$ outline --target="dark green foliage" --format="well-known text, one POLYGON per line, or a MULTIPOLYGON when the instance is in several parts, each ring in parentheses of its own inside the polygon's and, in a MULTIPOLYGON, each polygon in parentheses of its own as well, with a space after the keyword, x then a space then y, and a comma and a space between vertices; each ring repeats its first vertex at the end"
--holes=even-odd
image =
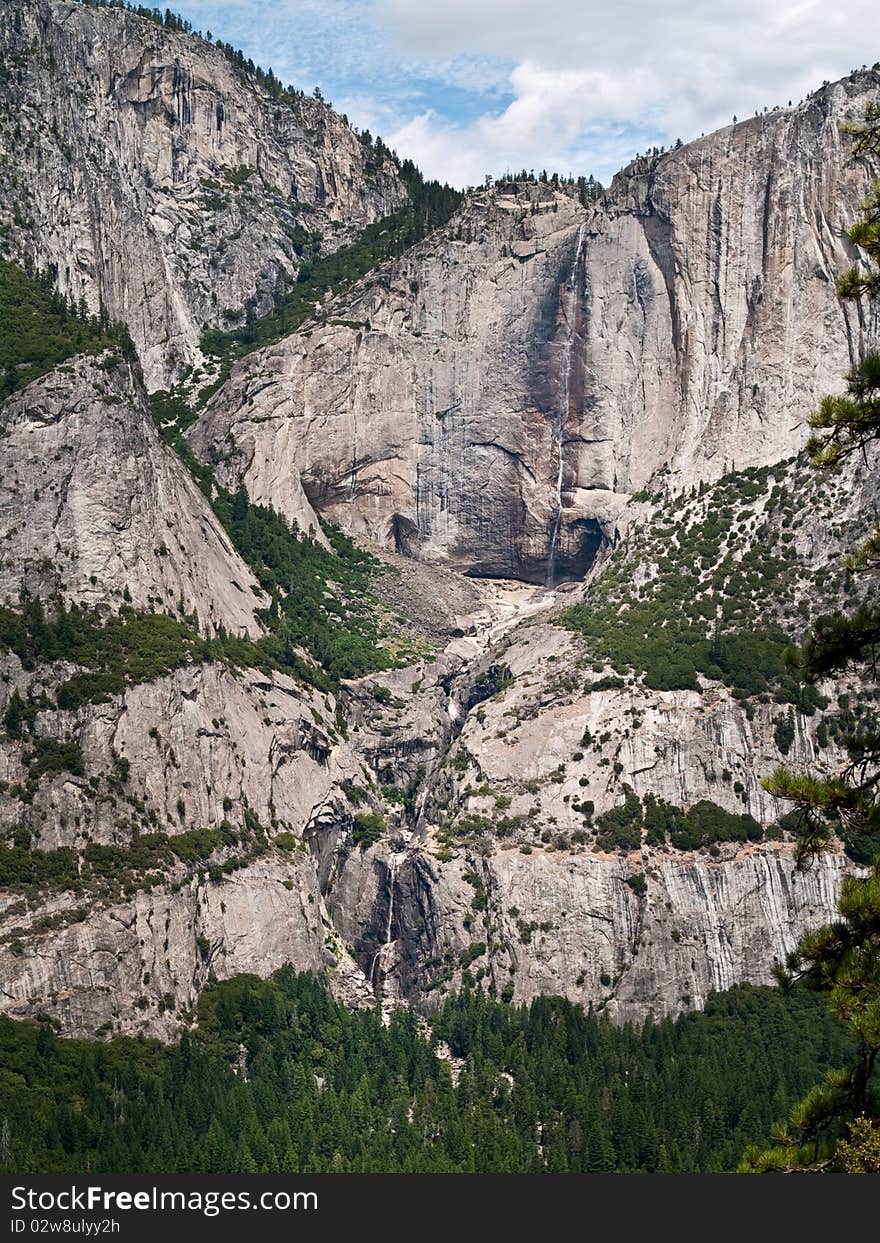
POLYGON ((649 793, 644 797, 644 824, 646 831, 646 841, 648 845, 664 845, 667 839, 667 835, 677 830, 680 824, 681 816, 679 809, 649 793))
POLYGON ((30 275, 9 261, 0 260, 0 401, 73 355, 84 352, 97 353, 108 348, 121 348, 123 335, 118 328, 111 332, 108 322, 87 315, 84 309, 72 306, 55 289, 52 274, 30 275))
POLYGON ((880 607, 872 604, 861 607, 848 616, 838 612, 817 618, 800 649, 791 651, 788 658, 789 665, 808 683, 868 665, 871 672, 876 673, 876 652, 880 643, 880 607))
POLYGON ((626 685, 625 679, 616 675, 607 675, 589 682, 585 684, 584 689, 585 693, 591 693, 612 690, 616 690, 623 689, 626 685))
POLYGON ((285 851, 292 851, 298 848, 301 839, 294 834, 286 831, 275 835, 272 840, 272 845, 277 849, 285 851))
POLYGON ((685 812, 678 812, 674 825, 670 831, 670 842, 676 849, 691 850, 710 845, 715 842, 735 842, 760 841, 763 836, 762 826, 749 814, 733 814, 707 800, 701 800, 685 812))
MULTIPOLYGON (((861 1119, 876 1138, 880 1137, 880 1075, 877 1068, 880 1055, 880 857, 867 876, 844 878, 838 905, 839 918, 834 923, 805 934, 794 951, 787 956, 785 970, 777 965, 776 973, 781 986, 791 989, 798 980, 827 997, 832 1011, 853 1040, 847 1066, 830 1070, 792 1110, 789 1120, 774 1127, 774 1147, 764 1151, 752 1146, 744 1155, 742 1170, 760 1172, 809 1168, 826 1169, 848 1169, 848 1163, 840 1164, 839 1140, 846 1138, 847 1124, 861 1119)), ((866 1169, 880 1173, 880 1147, 874 1145, 866 1169)))
POLYGON ((793 712, 789 712, 786 716, 777 719, 774 729, 774 739, 778 748, 783 755, 787 755, 795 738, 795 725, 793 712))
POLYGON ((154 833, 137 835, 127 847, 88 842, 79 863, 75 852, 67 848, 45 851, 30 849, 26 841, 16 838, 11 846, 0 845, 0 887, 35 891, 54 891, 66 889, 115 896, 130 894, 160 881, 179 862, 191 868, 208 860, 214 852, 244 842, 247 854, 262 853, 266 843, 246 830, 237 831, 226 825, 216 829, 195 829, 176 835, 154 833))
POLYGON ((33 749, 29 758, 29 778, 34 781, 47 774, 52 775, 64 772, 80 777, 84 776, 83 758, 79 744, 72 741, 60 741, 50 738, 37 738, 33 744, 33 749))
POLYGON ((757 820, 749 814, 732 814, 709 800, 701 800, 685 811, 649 793, 645 796, 644 805, 630 787, 625 786, 625 802, 596 818, 596 844, 606 850, 638 850, 642 843, 642 827, 646 832, 647 845, 664 845, 668 842, 677 850, 696 850, 721 842, 760 841, 764 835, 764 830, 757 820))
POLYGON ((352 843, 364 849, 378 840, 386 830, 386 823, 384 818, 380 813, 359 813, 355 816, 352 834, 352 843))
POLYGON ((476 942, 472 944, 459 955, 459 962, 462 968, 467 969, 474 961, 486 954, 486 946, 484 942, 476 942))
POLYGON ((629 786, 625 786, 625 803, 602 814, 596 821, 597 834, 596 839, 598 845, 604 850, 634 850, 639 848, 641 844, 642 810, 641 801, 629 786))
POLYGON ((587 177, 581 175, 576 178, 561 176, 555 173, 548 177, 546 170, 536 176, 533 170, 523 169, 515 173, 508 172, 494 183, 497 191, 503 194, 518 194, 523 186, 536 185, 547 185, 556 190, 562 190, 570 193, 574 192, 582 205, 595 201, 604 193, 604 186, 591 174, 587 177))
POLYGON ((159 392, 151 397, 151 409, 162 438, 177 452, 201 488, 236 549, 272 599, 271 607, 259 616, 270 633, 260 645, 274 666, 288 671, 323 690, 337 685, 340 678, 353 678, 391 667, 395 662, 392 654, 382 646, 375 599, 369 594, 369 583, 381 567, 377 559, 359 549, 347 535, 327 525, 323 530, 333 551, 328 551, 309 534, 302 533, 271 508, 250 502, 243 487, 235 495, 216 485, 211 468, 197 461, 183 433, 196 416, 178 393, 159 392), (314 659, 315 665, 305 663, 297 649, 302 649, 314 659))
POLYGON ((353 806, 358 806, 369 801, 369 795, 368 791, 357 785, 351 780, 344 780, 339 782, 339 787, 353 806))
POLYGON ((867 867, 880 857, 880 815, 876 815, 860 827, 860 831, 854 839, 846 842, 846 854, 856 863, 867 867))
MULTIPOLYGON (((72 675, 56 689, 57 706, 70 710, 85 702, 103 702, 131 685, 152 680, 188 663, 220 660, 233 666, 283 670, 324 690, 343 677, 357 676, 393 663, 390 654, 378 647, 379 635, 365 589, 374 561, 341 535, 332 536, 337 553, 330 553, 313 541, 298 539, 275 512, 243 503, 248 525, 244 531, 229 517, 233 539, 241 539, 266 587, 275 592, 275 602, 264 618, 271 632, 257 642, 225 634, 208 640, 199 634, 192 619, 180 620, 165 614, 142 614, 124 605, 118 614, 106 615, 58 600, 53 617, 48 620, 41 600, 26 597, 20 612, 0 606, 0 647, 14 651, 29 670, 42 663, 65 660, 88 670, 72 675), (286 577, 289 588, 278 608, 278 584, 286 577), (296 649, 305 649, 317 663, 309 665, 296 649), (339 596, 326 596, 332 583, 338 586, 339 596)), ((16 693, 11 698, 4 719, 7 731, 17 736, 36 710, 16 693)))
MULTIPOLYGON (((75 674, 60 684, 55 692, 58 707, 72 711, 85 702, 102 702, 122 692, 128 686, 158 678, 189 662, 222 659, 230 663, 272 667, 270 656, 255 643, 228 638, 203 639, 191 625, 164 614, 140 614, 127 607, 106 617, 73 604, 68 608, 59 600, 54 617, 47 619, 41 600, 27 597, 20 612, 0 606, 0 647, 14 651, 26 668, 62 660, 84 667, 88 671, 75 674)), ((21 729, 21 710, 13 711, 13 722, 21 729)))
POLYGON ((62 890, 76 887, 79 879, 76 853, 71 849, 65 848, 49 851, 31 850, 25 846, 15 845, 9 847, 0 845, 0 887, 7 889, 28 888, 62 890))
MULTIPOLYGON (((16 687, 10 697, 4 715, 4 726, 8 734, 12 737, 21 737, 25 726, 30 724, 36 714, 36 708, 28 703, 21 695, 16 687)), ((2 614, 0 614, 0 626, 2 626, 2 614)))
POLYGON ((394 663, 391 654, 379 646, 381 635, 376 619, 375 603, 368 591, 370 580, 380 567, 376 558, 359 550, 348 536, 329 527, 325 529, 332 551, 289 527, 284 518, 272 509, 249 502, 243 488, 234 496, 221 491, 213 501, 214 509, 241 556, 250 565, 264 589, 273 596, 273 607, 261 617, 272 633, 263 643, 281 668, 302 666, 294 648, 304 648, 322 668, 326 685, 390 667, 394 663))
POLYGON ((199 1027, 170 1048, 151 1041, 119 1038, 104 1044, 59 1040, 48 1025, 31 1025, 0 1018, 0 1116, 8 1122, 9 1172, 127 1172, 510 1171, 533 1172, 733 1169, 744 1145, 850 1049, 846 1037, 811 994, 742 987, 710 999, 705 1012, 641 1027, 617 1027, 560 999, 544 998, 520 1009, 467 992, 449 1001, 435 1020, 435 1031, 465 1063, 454 1087, 447 1062, 436 1059, 412 1012, 397 1010, 386 1027, 378 1010, 350 1011, 333 1001, 317 981, 284 968, 269 982, 247 975, 208 988, 199 1001, 199 1027), (248 1078, 232 1072, 246 1048, 248 1078))
POLYGON ((161 390, 149 395, 151 413, 163 440, 181 459, 209 501, 217 490, 212 470, 196 458, 184 434, 197 417, 197 412, 189 407, 176 390, 172 391, 161 390))
POLYGON ((239 843, 240 835, 228 825, 217 829, 196 829, 175 835, 156 833, 139 835, 126 848, 89 842, 84 853, 84 879, 118 880, 139 889, 136 879, 151 871, 167 871, 176 860, 190 866, 207 860, 216 850, 239 843))
MULTIPOLYGON (((14 651, 27 669, 61 660, 85 667, 56 686, 55 699, 59 709, 74 710, 87 702, 104 702, 131 686, 163 676, 186 664, 218 661, 235 668, 282 669, 309 684, 326 690, 332 683, 322 668, 306 662, 294 648, 295 641, 324 657, 333 678, 388 659, 385 654, 371 649, 362 629, 356 632, 341 623, 332 631, 330 618, 317 607, 307 626, 297 630, 283 619, 270 634, 256 641, 222 633, 211 639, 199 635, 193 619, 179 620, 163 613, 142 614, 124 605, 118 614, 106 614, 57 601, 54 616, 47 619, 40 599, 26 598, 20 612, 0 606, 0 648, 14 651)), ((6 731, 18 737, 43 705, 12 695, 5 716, 6 731)), ((309 586, 316 593, 321 580, 312 580, 309 586)), ((315 598, 306 591, 303 598, 315 598)))

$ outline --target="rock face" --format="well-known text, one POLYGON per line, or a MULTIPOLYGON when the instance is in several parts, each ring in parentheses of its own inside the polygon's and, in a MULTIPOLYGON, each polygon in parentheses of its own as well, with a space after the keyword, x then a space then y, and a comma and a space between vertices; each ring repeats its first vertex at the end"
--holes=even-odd
POLYGON ((267 495, 269 471, 276 481, 272 503, 294 516, 300 483, 316 511, 389 549, 445 562, 475 575, 545 581, 550 545, 555 542, 557 574, 578 577, 590 566, 612 523, 613 503, 577 517, 567 510, 560 527, 560 495, 571 491, 567 464, 577 432, 582 363, 577 337, 583 325, 584 212, 574 199, 539 188, 476 199, 440 238, 415 248, 344 308, 345 323, 314 326, 244 360, 191 432, 193 446, 203 458, 222 458, 220 474, 228 483, 241 478, 252 496, 267 495))
MULTIPOLYGON (((452 639, 438 658, 349 687, 349 742, 335 733, 335 702, 282 676, 196 665, 75 712, 41 711, 33 724, 36 736, 77 738, 84 772, 43 778, 28 800, 5 799, 0 826, 8 835, 23 824, 38 849, 109 847, 130 851, 139 833, 235 830, 237 838, 199 862, 146 876, 129 895, 98 885, 52 895, 2 894, 2 1009, 14 1015, 51 1013, 70 1034, 114 1030, 172 1035, 210 974, 267 973, 286 962, 326 974, 333 991, 353 1004, 369 1003, 375 991, 430 1007, 469 970, 517 1000, 552 991, 628 1020, 701 1005, 709 991, 742 979, 764 982, 802 930, 831 919, 845 859, 828 855, 808 874, 798 874, 785 844, 723 848, 717 857, 646 848, 624 855, 604 854, 570 840, 580 821, 571 794, 593 795, 600 810, 618 801, 606 757, 640 747, 622 775, 641 789, 738 805, 721 768, 749 776, 749 808, 763 810, 754 771, 777 760, 769 708, 752 721, 725 696, 678 695, 655 724, 645 692, 570 694, 558 704, 549 670, 564 678, 578 644, 543 622, 510 631, 500 652, 491 611, 471 639, 452 639), (368 850, 353 845, 351 832, 357 807, 377 803, 370 784, 416 790, 412 811, 389 800, 389 836, 368 850), (441 850, 441 828, 458 811, 497 822, 479 843, 441 850), (607 746, 578 760, 571 757, 586 724, 599 719, 610 733, 607 746), (505 693, 485 698, 486 674, 502 660, 515 679, 505 693), (634 744, 621 738, 634 709, 647 719, 634 744), (501 807, 517 826, 511 834, 498 819, 501 807), (646 893, 630 885, 637 874, 646 878, 646 893), (265 837, 248 835, 252 824, 264 825, 265 837), (544 698, 529 711, 534 686, 544 698)), ((0 747, 0 781, 19 789, 27 776, 28 741, 8 737, 0 747)), ((0 703, 3 712, 13 690, 48 685, 45 672, 27 673, 11 655, 6 660, 0 703)), ((797 739, 794 761, 814 753, 813 729, 797 739)))
POLYGON ((523 855, 513 848, 458 864, 439 865, 424 854, 412 853, 395 874, 398 942, 391 986, 434 1000, 459 982, 464 962, 473 976, 481 970, 500 992, 526 1003, 541 994, 557 994, 630 1022, 703 1005, 710 991, 730 988, 735 982, 771 983, 773 962, 782 962, 805 929, 833 919, 844 863, 840 857, 826 857, 814 871, 797 874, 787 851, 761 847, 715 863, 704 858, 666 858, 648 852, 636 863, 648 880, 646 896, 637 896, 628 882, 634 874, 632 861, 560 852, 523 855), (482 924, 475 922, 472 903, 485 897, 487 914, 482 924))
POLYGON ((265 313, 279 284, 295 275, 299 261, 295 245, 303 230, 319 236, 330 251, 406 201, 406 193, 390 161, 369 169, 363 147, 343 119, 319 100, 300 96, 276 100, 258 80, 209 43, 116 8, 98 8, 72 0, 8 0, 0 17, 0 58, 4 63, 0 131, 0 217, 8 253, 55 270, 60 291, 129 325, 150 388, 165 387, 199 357, 198 343, 203 327, 239 323, 245 304, 265 313))
POLYGON ((584 452, 579 478, 628 491, 638 490, 662 465, 679 474, 683 484, 783 458, 802 447, 804 420, 823 393, 840 390, 842 375, 878 325, 835 297, 835 277, 857 259, 844 234, 863 195, 867 169, 852 159, 840 123, 846 117, 860 117, 880 84, 878 72, 863 72, 813 93, 803 104, 740 122, 655 159, 638 160, 614 179, 607 202, 590 217, 587 241, 584 422, 598 450, 584 452))
MULTIPOLYGON (((221 979, 244 972, 268 975, 286 963, 294 963, 300 969, 323 973, 340 962, 327 947, 323 913, 313 869, 302 855, 293 863, 275 858, 259 862, 218 885, 193 878, 181 886, 138 894, 132 901, 93 910, 86 921, 58 927, 51 936, 29 936, 31 920, 21 920, 6 905, 4 924, 15 934, 14 952, 0 946, 0 967, 3 973, 3 1011, 17 1018, 46 1012, 57 1019, 65 1033, 83 1035, 119 1031, 167 1038, 179 1030, 182 1016, 191 1008, 210 973, 221 979)), ((357 995, 341 987, 339 995, 355 1002, 357 995)), ((70 915, 70 905, 60 903, 55 912, 70 915)))
MULTIPOLYGON (((273 820, 285 829, 301 831, 325 804, 346 803, 335 784, 361 772, 348 749, 337 750, 332 730, 316 722, 333 707, 283 675, 231 670, 219 664, 187 666, 157 681, 135 685, 109 703, 85 704, 74 713, 47 711, 38 718, 38 737, 72 733, 79 741, 87 774, 110 775, 123 759, 128 773, 124 798, 101 798, 85 777, 42 783, 25 808, 7 799, 3 814, 4 826, 20 821, 31 829, 34 844, 44 849, 75 844, 70 825, 87 827, 90 840, 106 844, 127 844, 138 816, 147 818, 141 828, 157 827, 174 834, 198 827, 213 829, 227 819, 242 824, 246 808, 266 826, 273 820), (120 807, 134 797, 144 806, 130 811, 120 807)), ((25 777, 20 757, 28 751, 27 744, 9 742, 3 775, 11 784, 25 777)), ((11 684, 24 685, 26 677, 12 657, 11 684)))
MULTIPOLYGON (((176 1029, 211 972, 221 978, 248 970, 267 975, 285 963, 327 974, 334 992, 355 1004, 372 997, 364 977, 330 922, 321 892, 320 860, 346 839, 353 815, 342 787, 364 779, 360 762, 331 726, 335 704, 284 677, 214 665, 192 665, 100 704, 85 704, 74 712, 42 711, 33 725, 36 737, 77 739, 83 771, 44 777, 28 797, 3 797, 0 831, 26 830, 35 850, 69 849, 106 862, 102 873, 58 894, 0 894, 2 1009, 15 1015, 51 1013, 69 1033, 91 1034, 100 1028, 168 1035, 176 1029), (140 877, 131 851, 160 831, 182 842, 195 830, 223 835, 204 857, 183 853, 167 867, 155 867, 140 877), (90 853, 115 848, 121 867, 113 872, 111 855, 90 853)), ((0 747, 0 776, 5 790, 20 788, 26 780, 30 740, 6 737, 0 747)), ((26 693, 34 677, 46 686, 46 672, 28 673, 12 655, 4 657, 0 712, 15 689, 26 693)))
POLYGON ((841 853, 825 856, 806 874, 795 869, 791 845, 780 841, 685 852, 647 843, 622 852, 599 848, 585 830, 584 804, 599 814, 622 803, 626 788, 684 807, 706 799, 734 814, 746 812, 768 825, 780 812, 759 782, 781 762, 833 772, 841 757, 816 745, 823 717, 798 718, 794 738, 783 756, 775 729, 776 705, 738 702, 724 687, 661 693, 636 685, 584 692, 582 669, 591 667, 581 640, 537 618, 492 639, 452 640, 441 660, 417 670, 417 694, 408 698, 413 674, 382 675, 399 707, 377 709, 365 693, 358 713, 358 751, 383 782, 420 791, 410 815, 391 827, 390 842, 339 858, 327 899, 334 923, 383 994, 435 1005, 467 969, 517 1001, 553 992, 627 1020, 681 1011, 738 979, 769 983, 774 961, 782 961, 803 930, 833 920, 841 876, 852 867, 841 853), (461 664, 467 642, 475 644, 469 663, 461 664))
MULTIPOLYGON (((71 1035, 118 1030, 171 1035, 210 973, 220 977, 248 970, 267 974, 287 962, 326 974, 335 993, 355 1004, 372 997, 364 976, 331 926, 318 873, 350 832, 353 812, 344 791, 350 782, 366 783, 361 763, 336 732, 336 703, 282 675, 196 663, 67 712, 54 706, 54 690, 76 669, 68 663, 24 663, 4 648, 0 652, 0 718, 10 726, 0 736, 0 832, 6 849, 24 836, 31 850, 77 861, 78 881, 0 891, 2 1009, 16 1015, 51 1013, 71 1035), (33 757, 42 745, 75 747, 75 759, 34 779, 33 757), (5 715, 15 694, 36 707, 28 732, 16 731, 5 715), (165 858, 137 857, 145 842, 175 840, 193 845, 165 858)), ((266 602, 250 570, 233 550, 202 492, 155 431, 140 379, 122 357, 109 353, 73 359, 8 399, 0 410, 5 465, 0 492, 4 557, 0 567, 0 602, 17 608, 22 587, 52 610, 58 597, 92 607, 193 614, 202 631, 259 636, 253 608, 266 602)))
MULTIPOLYGON (((810 717, 759 694, 741 696, 702 675, 687 690, 653 691, 638 672, 622 677, 556 615, 563 602, 599 600, 602 570, 633 566, 626 609, 675 557, 731 558, 726 574, 756 608, 756 568, 742 556, 772 532, 782 623, 828 597, 804 566, 831 582, 836 560, 876 501, 876 470, 834 481, 839 496, 794 517, 770 511, 767 472, 728 513, 711 552, 671 512, 714 503, 694 486, 736 468, 780 461, 802 445, 804 416, 877 327, 840 307, 832 278, 851 258, 840 235, 868 174, 848 159, 837 124, 879 84, 866 72, 818 92, 799 108, 759 117, 622 172, 601 202, 587 206, 545 185, 503 185, 472 195, 452 224, 332 303, 298 333, 240 361, 189 434, 221 482, 309 527, 325 517, 381 548, 399 572, 373 581, 385 609, 406 612, 411 664, 319 692, 283 675, 199 660, 64 711, 52 697, 74 668, 0 654, 0 833, 9 888, 0 893, 0 1010, 19 1015, 52 1014, 67 1033, 179 1031, 207 978, 292 965, 320 973, 352 1005, 399 998, 428 1009, 466 977, 518 1001, 556 992, 625 1020, 681 1011, 739 980, 764 981, 805 929, 831 920, 846 858, 833 852, 802 874, 760 779, 782 761, 833 772, 842 759, 831 725, 836 688, 810 717), (703 799, 772 830, 681 851, 667 838, 601 841, 596 824, 628 794, 688 808, 703 799), (654 523, 672 543, 631 556, 639 531, 654 523)), ((0 24, 7 112, 0 114, 0 145, 17 157, 0 164, 0 234, 11 257, 57 268, 60 289, 127 321, 151 387, 168 384, 197 362, 201 327, 268 307, 280 277, 296 272, 298 226, 319 234, 327 251, 404 200, 392 165, 368 168, 363 145, 319 100, 276 98, 209 44, 125 12, 60 0, 12 0, 0 24)), ((73 359, 10 398, 0 410, 0 603, 15 607, 22 588, 44 600, 195 615, 203 632, 259 637, 263 595, 187 471, 157 435, 136 368, 111 353, 73 359)))
POLYGON ((858 348, 877 326, 837 299, 833 279, 855 256, 842 234, 866 185, 866 168, 851 160, 839 121, 858 114, 878 83, 877 73, 861 73, 818 92, 798 107, 745 121, 657 158, 638 160, 616 177, 606 197, 589 208, 544 186, 502 186, 472 195, 451 227, 375 277, 326 320, 242 361, 191 434, 200 455, 222 457, 226 476, 293 515, 300 481, 317 512, 388 547, 447 562, 471 574, 516 577, 534 582, 581 577, 613 537, 622 495, 638 491, 663 466, 683 486, 786 456, 802 446, 804 419, 822 393, 836 389, 858 348))
POLYGON ((202 629, 213 633, 220 625, 233 634, 260 634, 253 609, 266 601, 252 573, 234 551, 201 492, 170 450, 162 445, 150 415, 143 387, 122 358, 106 352, 100 359, 79 357, 13 396, 0 410, 5 468, 0 478, 0 528, 4 551, 0 559, 0 602, 17 603, 22 587, 48 601, 58 596, 86 605, 128 603, 147 612, 156 609, 195 615, 202 629))

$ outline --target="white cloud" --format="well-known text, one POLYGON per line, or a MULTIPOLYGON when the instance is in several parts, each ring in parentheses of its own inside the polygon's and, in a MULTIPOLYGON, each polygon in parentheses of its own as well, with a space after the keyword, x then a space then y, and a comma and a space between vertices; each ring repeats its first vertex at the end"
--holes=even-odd
POLYGON ((605 180, 639 149, 693 137, 767 106, 799 99, 826 79, 838 78, 865 59, 865 36, 876 26, 874 0, 730 0, 441 0, 180 0, 188 16, 203 26, 214 25, 256 59, 307 90, 318 81, 328 97, 358 125, 379 132, 402 153, 414 157, 429 174, 463 184, 525 166, 595 174, 605 180))
POLYGON ((399 127, 394 137, 402 149, 415 153, 433 174, 460 179, 462 169, 502 171, 504 166, 553 166, 564 172, 578 159, 577 171, 595 171, 603 178, 649 142, 670 143, 680 136, 686 139, 768 106, 800 98, 827 78, 839 77, 864 60, 865 31, 874 28, 874 3, 844 0, 833 8, 814 0, 783 4, 757 0, 717 0, 695 4, 686 0, 597 2, 588 0, 447 0, 438 5, 416 0, 375 0, 374 10, 394 47, 424 67, 468 56, 508 60, 511 101, 501 112, 490 111, 464 125, 427 112, 399 127))
POLYGON ((494 175, 524 167, 579 174, 600 167, 607 176, 620 165, 620 141, 633 141, 620 136, 620 127, 628 122, 639 100, 652 100, 652 85, 642 70, 633 70, 617 78, 592 71, 551 71, 527 62, 516 67, 508 76, 514 99, 500 114, 486 113, 465 124, 455 124, 430 109, 410 119, 389 134, 389 143, 401 153, 416 153, 424 171, 460 185, 479 183, 488 171, 494 175), (604 119, 600 128, 586 120, 583 100, 591 97, 604 119))

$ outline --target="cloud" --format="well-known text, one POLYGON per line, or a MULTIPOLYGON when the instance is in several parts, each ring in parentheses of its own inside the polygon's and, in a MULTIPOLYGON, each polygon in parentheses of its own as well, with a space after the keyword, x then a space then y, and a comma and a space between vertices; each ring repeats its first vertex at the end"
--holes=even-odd
POLYGON ((508 75, 513 101, 499 113, 486 112, 467 123, 453 123, 429 108, 389 133, 389 143, 401 153, 416 154, 426 172, 458 185, 478 184, 487 172, 495 176, 522 168, 577 173, 597 170, 608 178, 621 164, 621 149, 634 154, 637 145, 648 146, 651 131, 630 124, 631 100, 651 97, 650 84, 637 69, 617 80, 592 72, 550 71, 528 62, 518 66, 508 75), (585 120, 583 102, 585 94, 602 101, 603 121, 600 126, 585 120))
POLYGON ((812 0, 670 0, 488 0, 214 0, 181 0, 188 18, 241 45, 254 59, 308 90, 316 83, 353 122, 379 132, 402 154, 414 157, 427 173, 463 185, 521 167, 594 174, 606 180, 639 149, 687 139, 774 104, 800 99, 826 79, 836 79, 864 60, 865 32, 875 28, 874 0, 840 0, 833 6, 812 0))
POLYGON ((765 107, 799 98, 828 78, 840 77, 864 59, 864 32, 873 28, 874 5, 859 0, 844 0, 832 10, 815 0, 775 5, 764 0, 717 0, 706 2, 622 0, 614 4, 575 0, 447 0, 441 5, 428 5, 419 0, 376 0, 374 11, 392 46, 424 68, 468 56, 508 60, 511 100, 501 111, 487 111, 466 125, 451 124, 435 113, 424 113, 397 130, 399 144, 421 144, 427 169, 437 175, 459 176, 462 168, 494 170, 538 163, 564 171, 581 159, 576 171, 593 171, 605 179, 640 147, 689 138, 765 107))

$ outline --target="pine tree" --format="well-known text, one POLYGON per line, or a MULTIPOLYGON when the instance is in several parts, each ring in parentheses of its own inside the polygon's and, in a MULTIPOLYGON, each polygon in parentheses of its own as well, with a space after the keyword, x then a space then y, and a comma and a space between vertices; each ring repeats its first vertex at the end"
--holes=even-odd
POLYGON ((26 710, 24 701, 16 688, 9 700, 4 717, 4 723, 6 730, 11 737, 20 737, 23 724, 26 719, 26 710))
MULTIPOLYGON (((789 1121, 778 1127, 770 1150, 748 1149, 741 1168, 758 1171, 821 1168, 880 1170, 880 1096, 873 1081, 880 1042, 880 734, 869 727, 847 739, 848 763, 831 780, 779 769, 763 783, 769 792, 794 804, 798 865, 804 868, 839 835, 858 858, 878 854, 870 876, 844 880, 837 922, 805 936, 777 976, 786 988, 799 979, 829 994, 832 1008, 856 1040, 856 1053, 846 1068, 829 1073, 792 1111, 789 1121)), ((880 355, 868 352, 848 373, 846 394, 826 397, 809 421, 814 433, 806 446, 816 468, 829 471, 856 452, 868 459, 868 448, 880 438, 880 355)), ((880 610, 872 595, 856 613, 820 618, 790 662, 808 683, 848 671, 876 681, 880 631, 880 610)), ((840 279, 837 290, 844 299, 880 296, 880 182, 875 182, 848 237, 863 250, 874 270, 853 269, 840 279)), ((856 156, 880 155, 880 107, 872 106, 861 125, 848 127, 855 135, 856 156)), ((853 574, 880 570, 880 525, 846 563, 853 574)))
MULTIPOLYGON (((743 1168, 762 1172, 803 1168, 845 1168, 847 1160, 856 1165, 860 1149, 862 1162, 868 1162, 880 1136, 880 1095, 873 1077, 880 1049, 880 859, 867 878, 850 877, 844 880, 839 904, 840 920, 805 936, 788 961, 789 981, 796 975, 815 987, 829 992, 832 1009, 857 1038, 857 1051, 848 1067, 831 1072, 793 1110, 789 1121, 776 1128, 773 1147, 769 1150, 749 1149, 744 1156, 743 1168)), ((880 1173, 880 1158, 872 1168, 880 1173)))
MULTIPOLYGON (((876 805, 880 778, 880 733, 863 729, 848 741, 849 765, 831 781, 779 770, 763 783, 770 793, 793 803, 798 827, 798 863, 808 864, 818 851, 828 848, 836 834, 868 860, 880 847, 880 811, 876 805)), ((806 447, 816 468, 830 472, 855 452, 867 457, 869 447, 880 439, 880 353, 870 351, 848 372, 846 394, 826 396, 809 421, 813 432, 806 447)), ((848 671, 876 679, 880 637, 880 607, 872 596, 850 616, 837 612, 817 620, 799 649, 788 654, 788 662, 808 684, 848 671)), ((860 217, 847 236, 863 250, 874 270, 851 269, 838 280, 838 290, 843 299, 880 296, 880 181, 873 182, 870 196, 861 204, 860 217)), ((855 134, 855 155, 880 155, 880 105, 869 107, 863 124, 846 127, 855 134)), ((846 562, 851 575, 876 573, 880 568, 880 524, 846 562)))

